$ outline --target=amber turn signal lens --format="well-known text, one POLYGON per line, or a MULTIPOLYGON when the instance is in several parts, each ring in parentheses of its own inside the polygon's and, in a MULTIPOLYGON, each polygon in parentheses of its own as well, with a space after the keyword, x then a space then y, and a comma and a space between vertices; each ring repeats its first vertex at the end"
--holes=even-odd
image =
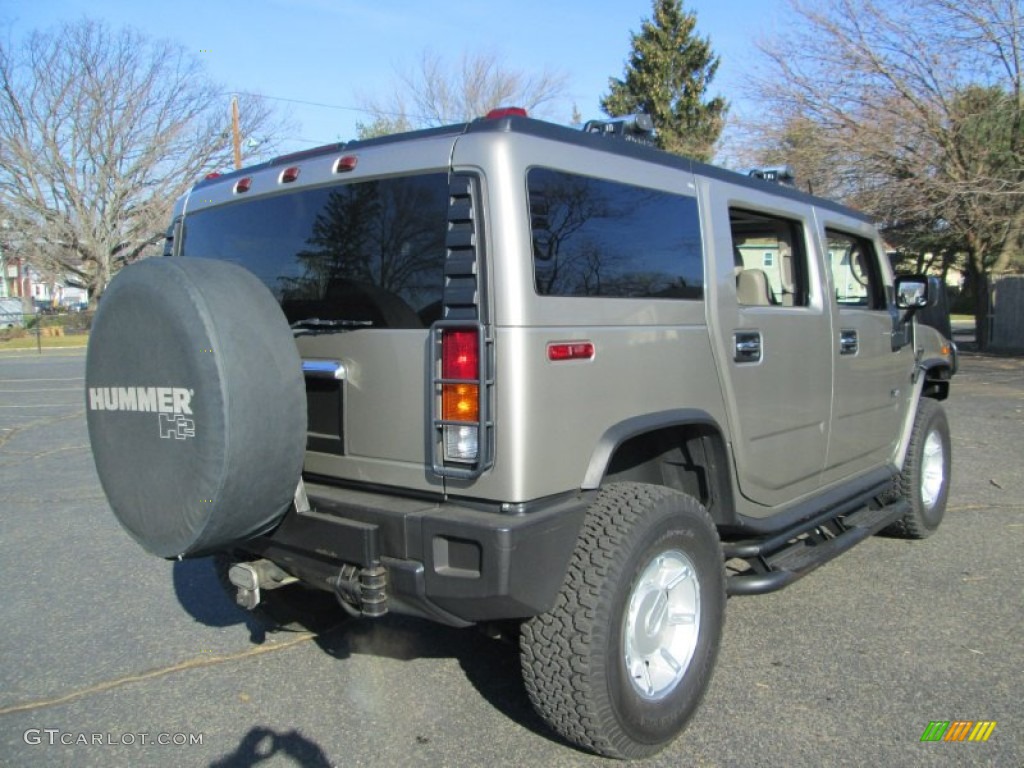
POLYGON ((474 422, 479 421, 479 390, 477 384, 445 384, 442 390, 442 418, 447 421, 474 422))

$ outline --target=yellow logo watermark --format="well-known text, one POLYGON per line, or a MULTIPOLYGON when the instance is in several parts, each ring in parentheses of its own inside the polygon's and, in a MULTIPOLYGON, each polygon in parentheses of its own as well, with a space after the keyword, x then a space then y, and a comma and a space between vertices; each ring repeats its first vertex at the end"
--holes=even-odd
POLYGON ((996 726, 996 721, 931 721, 925 729, 919 740, 923 742, 950 741, 961 742, 965 741, 982 742, 988 741, 996 726))

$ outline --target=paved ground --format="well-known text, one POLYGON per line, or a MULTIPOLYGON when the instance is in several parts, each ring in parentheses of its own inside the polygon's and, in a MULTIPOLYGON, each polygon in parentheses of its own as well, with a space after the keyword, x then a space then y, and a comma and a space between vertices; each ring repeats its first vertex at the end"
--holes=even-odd
MULTIPOLYGON (((147 556, 121 530, 108 510, 91 462, 83 415, 83 353, 0 355, 0 582, 6 592, 0 606, 0 765, 144 766, 153 765, 277 766, 512 765, 568 766, 610 764, 562 744, 531 714, 511 648, 477 635, 397 617, 339 627, 318 637, 303 633, 263 634, 220 593, 208 560, 167 563, 147 556), (201 745, 141 744, 145 741, 202 739, 201 745)), ((719 666, 708 697, 683 738, 647 766, 781 766, 1024 765, 1024 568, 1019 554, 1024 540, 1024 360, 967 357, 948 406, 954 437, 954 485, 946 525, 927 543, 875 538, 779 594, 731 600, 719 666), (988 743, 920 743, 929 720, 996 720, 988 743)))

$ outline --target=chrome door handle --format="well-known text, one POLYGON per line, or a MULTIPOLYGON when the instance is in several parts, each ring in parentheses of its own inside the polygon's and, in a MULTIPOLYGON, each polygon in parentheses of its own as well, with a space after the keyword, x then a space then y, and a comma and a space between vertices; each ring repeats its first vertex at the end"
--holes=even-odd
POLYGON ((734 361, 738 363, 754 363, 759 362, 762 358, 762 341, 760 332, 736 332, 734 335, 734 361))
POLYGON ((840 334, 840 355, 855 355, 859 350, 859 345, 858 332, 855 330, 842 330, 840 334))

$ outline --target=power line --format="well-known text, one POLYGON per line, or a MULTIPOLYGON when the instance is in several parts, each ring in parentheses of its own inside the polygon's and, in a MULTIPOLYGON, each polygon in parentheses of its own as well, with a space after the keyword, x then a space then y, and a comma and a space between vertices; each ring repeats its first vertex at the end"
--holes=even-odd
MULTIPOLYGON (((357 107, 338 105, 269 95, 243 91, 227 91, 220 94, 222 96, 245 96, 257 99, 263 99, 323 108, 346 111, 374 114, 368 110, 357 107)), ((296 136, 285 136, 276 138, 277 141, 292 142, 315 145, 323 145, 340 142, 340 137, 328 140, 314 139, 296 136)))
POLYGON ((358 107, 340 105, 289 98, 273 96, 251 92, 237 91, 233 91, 234 94, 256 98, 285 102, 338 110, 359 112, 373 114, 370 110, 358 107))
POLYGON ((281 141, 291 141, 307 143, 315 143, 328 144, 334 142, 336 143, 343 140, 337 138, 331 139, 315 139, 297 136, 284 136, 277 139, 281 141))
POLYGON ((291 98, 273 96, 252 92, 232 91, 222 95, 240 95, 260 99, 264 99, 324 108, 344 111, 357 112, 373 116, 382 115, 393 117, 402 117, 423 120, 427 120, 428 116, 412 114, 405 112, 397 112, 378 109, 370 109, 359 107, 324 103, 291 98))

